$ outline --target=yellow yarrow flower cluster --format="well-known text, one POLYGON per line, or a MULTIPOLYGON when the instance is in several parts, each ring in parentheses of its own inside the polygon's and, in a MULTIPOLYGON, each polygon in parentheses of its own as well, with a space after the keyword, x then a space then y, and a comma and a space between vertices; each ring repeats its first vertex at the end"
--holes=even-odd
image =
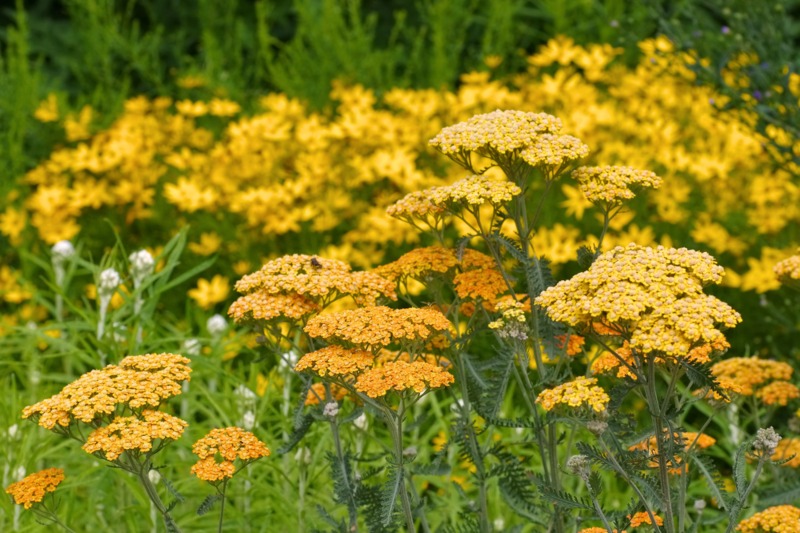
POLYGON ((283 317, 296 321, 320 311, 322 306, 300 294, 284 294, 272 295, 261 291, 257 291, 239 298, 228 308, 228 315, 237 323, 253 321, 267 321, 283 317))
POLYGON ((521 150, 520 157, 528 164, 542 171, 546 180, 552 180, 559 176, 571 163, 588 155, 590 149, 580 139, 567 135, 544 134, 537 137, 533 143, 521 150))
MULTIPOLYGON (((309 388, 304 405, 307 406, 314 406, 326 401, 325 387, 323 383, 315 383, 309 388)), ((329 385, 332 397, 333 400, 338 402, 344 399, 350 392, 346 388, 334 383, 330 383, 329 385)))
POLYGON ((426 389, 434 389, 448 386, 454 382, 454 377, 440 366, 435 364, 420 360, 409 362, 398 360, 389 362, 377 367, 367 370, 358 376, 354 386, 356 390, 372 398, 382 397, 391 391, 403 392, 408 390, 412 390, 419 394, 423 393, 426 389))
POLYGON ((34 504, 41 503, 46 494, 54 491, 64 479, 64 471, 59 468, 50 468, 31 474, 19 481, 8 486, 4 491, 13 497, 16 504, 23 505, 25 509, 30 509, 34 504))
POLYGON ((575 408, 586 406, 598 413, 605 411, 606 407, 610 400, 608 394, 598 385, 596 378, 579 377, 573 380, 557 386, 551 389, 546 389, 539 394, 536 401, 548 412, 560 405, 575 408))
POLYGON ((544 308, 551 319, 577 327, 589 327, 596 322, 620 328, 629 338, 631 347, 645 354, 653 352, 685 358, 692 348, 702 344, 726 344, 719 327, 734 327, 741 319, 740 315, 724 302, 703 293, 703 286, 709 282, 718 283, 721 279, 723 271, 710 255, 685 249, 651 248, 631 244, 626 247, 619 247, 598 257, 588 270, 545 290, 535 301, 544 308))
POLYGON ((605 205, 609 207, 615 206, 635 197, 634 189, 647 188, 658 189, 661 185, 663 180, 651 171, 636 169, 624 166, 596 166, 594 167, 581 167, 575 170, 572 175, 577 180, 582 191, 592 203, 605 205))
POLYGON ((800 252, 796 255, 794 255, 777 263, 774 268, 774 273, 782 284, 795 287, 800 288, 800 252))
POLYGON ((243 461, 245 465, 262 458, 270 455, 270 449, 252 433, 236 427, 230 427, 219 429, 213 429, 205 436, 193 444, 192 452, 200 458, 192 467, 190 472, 202 480, 214 483, 233 477, 235 470, 235 463, 237 459, 243 461))
POLYGON ((800 438, 782 438, 778 443, 775 453, 770 457, 774 461, 781 461, 788 460, 782 466, 793 468, 797 468, 800 467, 800 438))
POLYGON ((140 414, 135 416, 116 417, 106 426, 95 429, 88 437, 83 447, 84 451, 91 454, 101 453, 107 461, 113 461, 126 452, 146 453, 153 450, 153 441, 178 440, 189 423, 161 411, 145 410, 140 414))
POLYGON ((66 386, 57 395, 24 408, 22 417, 37 419, 39 425, 47 429, 64 428, 76 420, 89 424, 104 416, 114 414, 118 405, 125 405, 133 409, 145 407, 157 407, 166 399, 181 393, 181 383, 190 379, 189 359, 175 354, 161 353, 125 357, 118 365, 109 365, 103 369, 90 371, 66 386))
MULTIPOLYGON (((243 277, 234 285, 237 291, 247 295, 258 293, 262 297, 251 297, 251 301, 270 301, 269 296, 299 295, 314 301, 324 306, 331 301, 344 296, 350 296, 359 304, 372 305, 380 297, 396 299, 394 288, 388 280, 370 272, 353 272, 351 266, 342 261, 301 254, 284 256, 268 262, 258 271, 243 277)), ((242 301, 238 304, 245 309, 246 302, 242 301)))
POLYGON ((800 533, 800 508, 790 505, 781 505, 768 508, 740 522, 737 526, 737 531, 744 533, 800 533))
POLYGON ((418 343, 428 340, 440 333, 452 331, 452 324, 440 311, 430 308, 393 309, 383 306, 371 306, 352 310, 346 310, 334 313, 318 315, 309 320, 305 328, 306 333, 313 337, 329 341, 342 342, 373 350, 393 344, 418 343))
POLYGON ((511 298, 507 298, 499 301, 496 305, 496 311, 500 313, 500 317, 487 325, 491 329, 496 330, 498 335, 503 338, 509 338, 523 340, 527 339, 527 317, 524 304, 511 298))

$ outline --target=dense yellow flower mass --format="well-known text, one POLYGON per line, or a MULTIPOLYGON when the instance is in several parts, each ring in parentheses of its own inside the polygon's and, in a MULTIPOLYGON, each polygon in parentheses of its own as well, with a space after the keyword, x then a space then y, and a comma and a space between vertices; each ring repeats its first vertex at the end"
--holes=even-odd
POLYGON ((371 271, 394 282, 400 282, 406 279, 422 280, 433 274, 444 274, 455 268, 459 263, 455 251, 441 246, 434 246, 414 249, 392 262, 377 267, 371 271))
POLYGON ((281 317, 285 317, 294 320, 299 320, 321 310, 321 306, 312 300, 298 294, 281 294, 273 295, 261 290, 239 297, 228 309, 228 315, 238 323, 248 321, 266 321, 281 317))
POLYGON ((747 396, 754 396, 767 405, 778 405, 785 406, 793 399, 800 397, 800 389, 789 381, 793 373, 793 369, 788 363, 751 357, 733 357, 714 364, 711 368, 711 372, 721 384, 730 384, 736 388, 735 393, 747 396))
POLYGON ((452 326, 449 320, 439 311, 432 308, 419 308, 393 309, 383 306, 373 306, 349 310, 315 316, 307 322, 305 330, 311 337, 321 338, 327 341, 343 342, 369 349, 374 349, 388 346, 392 344, 417 343, 432 339, 437 333, 452 331, 452 326))
POLYGON ((25 509, 30 509, 35 503, 41 503, 45 495, 49 492, 53 492, 64 479, 64 470, 57 468, 50 468, 31 474, 19 481, 8 486, 4 491, 13 497, 16 504, 23 505, 25 509))
POLYGON ((780 282, 787 285, 796 285, 800 286, 800 253, 799 253, 781 261, 774 266, 774 271, 780 282))
POLYGON ((401 360, 388 362, 378 367, 367 370, 357 377, 355 389, 372 398, 382 397, 391 391, 402 392, 408 390, 412 390, 419 394, 423 393, 427 389, 446 387, 454 382, 454 377, 439 365, 419 360, 408 362, 401 360))
POLYGON ((739 523, 736 530, 745 533, 800 533, 800 508, 790 505, 781 505, 768 508, 739 523))
POLYGON ((539 395, 536 400, 545 410, 549 411, 556 408, 559 404, 573 408, 578 408, 584 405, 599 413, 604 411, 611 398, 598 384, 596 378, 579 377, 573 380, 543 391, 539 395))
POLYGON ((157 407, 166 399, 181 393, 181 382, 189 380, 191 370, 188 366, 189 359, 175 354, 162 353, 126 357, 117 365, 109 365, 103 369, 90 371, 66 386, 54 396, 24 408, 22 416, 26 418, 35 417, 39 425, 47 429, 53 429, 57 426, 66 427, 76 420, 89 424, 98 418, 115 413, 117 405, 126 405, 134 409, 145 407, 157 407))
MULTIPOLYGON (((654 525, 648 513, 644 511, 641 511, 627 517, 630 521, 630 527, 638 527, 644 525, 654 525)), ((663 519, 658 515, 654 515, 656 525, 660 526, 664 525, 663 519)))
POLYGON ((146 453, 153 450, 153 440, 178 440, 189 423, 161 411, 145 410, 138 416, 115 417, 107 426, 97 428, 90 433, 83 447, 85 451, 93 454, 101 451, 107 461, 113 461, 126 452, 135 451, 139 453, 146 453))
POLYGON ((774 461, 786 461, 783 466, 794 468, 800 467, 800 438, 783 438, 778 442, 775 453, 770 457, 774 461))
POLYGON ((726 341, 719 327, 734 327, 741 319, 740 315, 724 302, 703 293, 703 286, 708 283, 719 283, 724 272, 709 254, 684 249, 650 248, 631 244, 626 247, 619 247, 598 257, 588 270, 545 290, 536 300, 537 305, 544 307, 551 318, 575 327, 589 327, 595 322, 616 326, 630 336, 630 346, 644 354, 655 352, 671 356, 686 357, 693 348, 701 344, 724 345, 726 341))
POLYGON ((199 461, 192 466, 191 473, 204 481, 215 482, 231 478, 235 472, 235 462, 238 458, 246 464, 270 455, 270 449, 252 433, 236 427, 218 429, 213 429, 205 436, 194 443, 192 447, 192 452, 199 457, 199 461))

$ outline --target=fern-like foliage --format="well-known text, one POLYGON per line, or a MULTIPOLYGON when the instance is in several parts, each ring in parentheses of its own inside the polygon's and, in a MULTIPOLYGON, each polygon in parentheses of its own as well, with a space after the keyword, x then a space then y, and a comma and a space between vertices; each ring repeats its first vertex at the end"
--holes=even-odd
POLYGON ((712 495, 717 501, 719 506, 727 511, 731 503, 731 499, 728 493, 723 489, 724 483, 722 476, 711 458, 699 455, 694 455, 691 459, 704 478, 712 495))
POLYGON ((538 500, 532 479, 522 464, 516 456, 504 450, 502 446, 497 446, 491 450, 491 454, 498 460, 498 464, 494 465, 490 470, 487 477, 496 477, 505 502, 517 514, 529 520, 542 525, 547 525, 548 511, 543 508, 538 500))
POLYGON ((222 499, 222 495, 219 493, 207 496, 201 503, 196 512, 200 516, 204 515, 211 511, 215 504, 222 499))

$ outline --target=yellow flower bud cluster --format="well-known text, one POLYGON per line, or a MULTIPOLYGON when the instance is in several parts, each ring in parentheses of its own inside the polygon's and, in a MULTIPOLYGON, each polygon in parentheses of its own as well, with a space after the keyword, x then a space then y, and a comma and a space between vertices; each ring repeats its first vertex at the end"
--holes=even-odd
POLYGON ((196 475, 199 479, 213 483, 231 478, 236 471, 234 462, 238 459, 246 464, 270 455, 270 449, 252 433, 236 427, 212 429, 207 435, 195 442, 191 451, 201 459, 191 467, 191 473, 196 475), (217 462, 217 455, 221 460, 217 462))
POLYGON ((642 188, 649 188, 658 189, 662 183, 662 179, 652 172, 647 170, 640 170, 624 166, 596 166, 594 167, 580 167, 573 172, 573 177, 578 180, 581 190, 592 203, 599 204, 604 204, 610 207, 621 204, 625 200, 635 198, 635 189, 642 188))
POLYGON ((605 411, 610 398, 603 388, 597 385, 597 378, 579 377, 573 380, 543 391, 538 396, 536 402, 542 405, 545 410, 549 411, 560 405, 576 408, 587 406, 597 413, 605 411))
POLYGON ((23 418, 36 417, 39 425, 52 430, 55 426, 66 427, 76 420, 86 423, 92 423, 102 416, 114 414, 118 405, 125 405, 133 409, 145 407, 157 407, 166 399, 181 393, 181 382, 189 380, 191 371, 188 366, 189 360, 181 355, 161 353, 125 357, 118 365, 110 365, 101 370, 90 371, 66 386, 58 394, 23 409, 23 418))
POLYGON ((781 505, 768 508, 739 523, 736 530, 743 533, 800 533, 800 508, 790 505, 781 505))
POLYGON ((526 163, 541 170, 547 180, 552 180, 559 176, 569 164, 588 155, 590 149, 580 139, 567 135, 542 134, 535 141, 520 152, 520 156, 526 163))
POLYGON ((497 110, 490 113, 475 115, 468 120, 445 128, 429 141, 430 145, 445 154, 457 154, 465 152, 476 152, 482 155, 497 153, 503 154, 521 149, 534 143, 542 133, 558 133, 563 125, 560 120, 548 114, 508 110, 497 110))
POLYGON ((703 294, 703 286, 710 282, 719 283, 724 272, 709 254, 689 250, 660 247, 652 248, 631 244, 626 247, 618 247, 601 255, 588 270, 545 290, 536 300, 537 304, 545 308, 551 319, 577 327, 588 327, 597 322, 617 327, 629 337, 631 347, 644 354, 653 352, 676 357, 687 357, 691 350, 702 344, 723 346, 726 341, 719 327, 734 327, 741 319, 740 315, 728 305, 714 297, 703 294))
POLYGON ((498 319, 493 321, 488 324, 488 328, 496 330, 498 335, 503 338, 512 338, 522 340, 527 339, 527 317, 524 310, 524 304, 512 299, 509 298, 500 300, 496 305, 496 309, 501 315, 498 319))
POLYGON ((139 415, 122 417, 117 417, 106 426, 95 429, 88 437, 82 448, 88 453, 94 454, 101 451, 107 461, 113 461, 126 452, 148 453, 153 449, 153 440, 178 440, 189 423, 161 411, 145 410, 139 415))
POLYGON ((57 468, 50 468, 31 474, 19 481, 10 485, 6 488, 5 492, 13 497, 16 504, 23 505, 25 509, 30 509, 35 503, 41 503, 45 495, 49 492, 54 492, 57 487, 64 479, 64 470, 57 468))
POLYGON ((282 256, 265 264, 259 271, 242 277, 235 285, 237 291, 246 295, 257 294, 261 296, 236 300, 233 313, 244 316, 255 315, 269 316, 282 307, 295 314, 310 309, 312 303, 286 300, 286 295, 298 295, 323 305, 343 296, 350 296, 360 305, 372 305, 380 297, 396 299, 393 285, 385 279, 370 272, 353 272, 349 264, 341 261, 300 254, 282 256))

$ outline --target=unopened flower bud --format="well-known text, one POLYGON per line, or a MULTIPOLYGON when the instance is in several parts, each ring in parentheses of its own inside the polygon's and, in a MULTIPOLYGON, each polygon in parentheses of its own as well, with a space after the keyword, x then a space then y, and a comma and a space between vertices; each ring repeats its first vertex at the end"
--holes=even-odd
POLYGON ((157 485, 161 479, 161 474, 157 471, 159 470, 151 469, 147 473, 149 481, 154 485, 157 485))
POLYGON ((403 456, 406 457, 413 457, 417 455, 418 451, 416 446, 409 446, 402 451, 403 456))
POLYGON ((774 454, 778 444, 782 437, 775 431, 773 427, 770 427, 765 429, 761 428, 757 430, 756 438, 753 443, 753 446, 756 451, 761 452, 762 456, 770 457, 774 454))
POLYGON ((215 314, 208 319, 206 325, 207 329, 209 333, 212 337, 218 337, 222 335, 228 327, 226 319, 220 314, 215 314))
POLYGON ((153 273, 155 265, 154 257, 146 250, 143 249, 133 253, 129 256, 130 266, 130 272, 134 282, 134 286, 138 287, 146 277, 153 273))
POLYGON ((17 436, 19 429, 18 424, 14 424, 8 428, 7 433, 10 440, 15 440, 17 436))
POLYGON ((495 531, 504 531, 505 529, 505 522, 503 518, 501 517, 497 517, 493 522, 493 527, 495 531))
POLYGON ((694 508, 698 513, 703 511, 706 507, 706 503, 704 499, 699 499, 694 501, 694 508))
POLYGON ((306 447, 298 448, 298 449, 294 457, 295 460, 306 464, 310 464, 312 459, 311 450, 306 447))
POLYGON ((592 420, 586 423, 587 429, 592 433, 597 436, 601 435, 606 431, 608 427, 608 423, 604 421, 598 420, 592 420))
POLYGON ((26 474, 26 470, 24 466, 20 465, 15 471, 14 474, 16 479, 18 480, 22 480, 25 476, 26 474))
POLYGON ((339 410, 339 406, 337 402, 328 402, 324 407, 323 412, 324 416, 333 418, 337 416, 339 410))
POLYGON ((574 475, 578 476, 588 483, 590 473, 590 469, 588 457, 585 455, 574 455, 567 460, 566 465, 567 469, 574 475))
POLYGON ((187 338, 182 344, 182 351, 186 354, 192 356, 196 356, 200 355, 202 345, 198 339, 194 338, 187 338))
POLYGON ((114 268, 109 268, 100 273, 98 284, 98 293, 101 298, 110 297, 121 283, 121 278, 118 272, 114 268))
POLYGON ((61 265, 75 254, 75 250, 71 242, 67 240, 62 240, 53 245, 51 249, 52 261, 55 265, 61 265))
POLYGON ((367 429, 368 425, 368 419, 363 411, 360 415, 353 420, 354 425, 359 429, 363 431, 367 429))
POLYGON ((242 429, 249 431, 253 429, 255 425, 255 413, 251 411, 247 411, 242 415, 241 425, 242 429))

